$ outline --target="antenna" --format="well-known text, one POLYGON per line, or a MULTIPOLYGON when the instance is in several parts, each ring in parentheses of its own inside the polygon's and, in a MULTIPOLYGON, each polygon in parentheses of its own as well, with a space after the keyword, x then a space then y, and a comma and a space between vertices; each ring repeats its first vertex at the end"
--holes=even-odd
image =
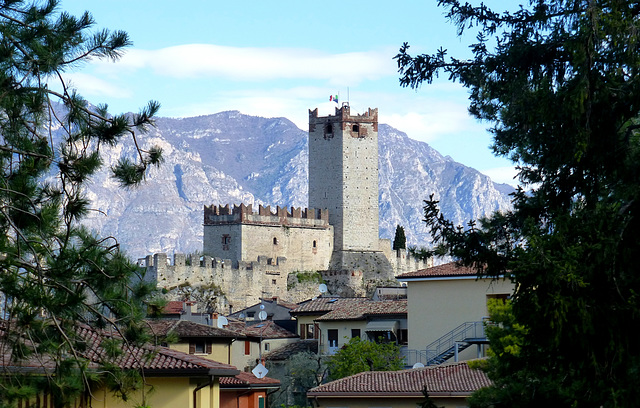
POLYGON ((228 320, 227 318, 223 316, 219 316, 217 322, 217 327, 220 328, 224 328, 225 325, 228 325, 228 320))

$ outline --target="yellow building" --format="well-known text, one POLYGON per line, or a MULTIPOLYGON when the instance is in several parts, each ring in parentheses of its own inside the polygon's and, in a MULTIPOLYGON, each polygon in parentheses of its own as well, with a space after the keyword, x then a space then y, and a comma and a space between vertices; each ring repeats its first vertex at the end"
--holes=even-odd
POLYGON ((453 262, 417 271, 403 274, 397 277, 398 281, 406 283, 408 288, 408 338, 407 365, 411 366, 415 363, 429 364, 455 360, 457 351, 458 361, 483 356, 486 342, 483 322, 488 317, 487 302, 491 298, 506 299, 513 293, 514 285, 506 279, 479 278, 474 269, 459 266, 453 262))
MULTIPOLYGON (((99 382, 86 389, 83 395, 77 399, 75 407, 110 408, 127 408, 146 405, 155 408, 262 408, 266 405, 267 391, 279 388, 279 381, 266 377, 259 379, 249 373, 242 373, 231 365, 164 347, 125 345, 122 355, 108 361, 124 371, 129 370, 140 373, 144 384, 134 391, 129 392, 127 402, 99 382)), ((54 365, 51 359, 42 356, 38 358, 24 359, 14 362, 12 358, 10 348, 3 345, 1 359, 5 364, 0 368, 7 372, 35 375, 54 375, 54 365)), ((102 341, 109 336, 87 327, 79 327, 78 332, 87 342, 88 348, 79 352, 80 357, 88 361, 88 369, 100 372, 100 362, 107 354, 102 347, 102 341)), ((45 393, 32 399, 20 401, 18 406, 27 406, 31 408, 47 408, 55 406, 57 402, 51 394, 45 393)))

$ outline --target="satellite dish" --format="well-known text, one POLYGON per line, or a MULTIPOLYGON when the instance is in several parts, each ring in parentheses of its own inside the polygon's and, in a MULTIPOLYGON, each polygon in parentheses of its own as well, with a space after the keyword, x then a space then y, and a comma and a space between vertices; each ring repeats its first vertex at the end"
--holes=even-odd
POLYGON ((265 307, 262 303, 259 307, 262 311, 265 307))
POLYGON ((240 320, 244 319, 245 317, 244 313, 240 313, 238 317, 240 320))
POLYGON ((228 325, 228 320, 227 318, 223 316, 219 316, 219 317, 217 321, 217 326, 218 328, 222 328, 226 325, 228 325))
POLYGON ((253 368, 252 372, 257 378, 261 378, 265 377, 268 372, 268 370, 265 366, 260 363, 258 363, 254 369, 253 368))
POLYGON ((260 320, 265 320, 267 317, 267 313, 264 311, 260 311, 262 312, 259 312, 258 316, 260 320))
POLYGON ((425 367, 423 363, 418 362, 416 363, 411 367, 415 369, 416 368, 421 368, 425 367))
POLYGON ((319 286, 319 292, 322 293, 326 293, 328 289, 326 284, 322 283, 319 286))

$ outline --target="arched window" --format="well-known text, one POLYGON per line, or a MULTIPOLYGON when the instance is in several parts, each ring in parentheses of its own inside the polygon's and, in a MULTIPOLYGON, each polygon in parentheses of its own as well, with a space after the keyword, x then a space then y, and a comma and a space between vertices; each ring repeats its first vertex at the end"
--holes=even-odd
POLYGON ((276 237, 274 237, 273 240, 273 245, 278 245, 278 241, 276 237))

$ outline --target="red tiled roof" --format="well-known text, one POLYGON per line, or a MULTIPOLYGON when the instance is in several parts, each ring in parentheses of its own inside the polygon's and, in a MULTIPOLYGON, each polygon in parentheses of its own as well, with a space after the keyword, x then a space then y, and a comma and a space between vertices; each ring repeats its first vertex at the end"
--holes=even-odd
POLYGON ((460 362, 452 364, 397 371, 390 371, 364 372, 313 388, 306 393, 308 397, 366 396, 422 396, 422 390, 426 387, 431 396, 456 395, 468 395, 481 388, 491 385, 491 382, 483 371, 470 368, 466 362, 460 362))
MULTIPOLYGON (((162 347, 154 347, 149 345, 137 346, 123 343, 122 354, 113 358, 107 357, 107 353, 101 343, 108 338, 121 338, 117 333, 100 332, 87 326, 79 326, 76 330, 86 343, 86 349, 76 350, 81 358, 89 360, 89 368, 98 368, 100 363, 108 362, 124 369, 130 369, 143 370, 147 376, 171 374, 175 376, 206 375, 231 376, 239 373, 235 366, 226 364, 162 347)), ((47 356, 39 356, 40 359, 29 359, 16 362, 12 359, 11 348, 4 342, 0 342, 0 364, 4 369, 19 371, 48 371, 54 368, 54 362, 47 356)))
POLYGON ((298 337, 298 335, 287 330, 270 320, 264 321, 256 324, 248 325, 243 321, 229 318, 227 329, 236 333, 244 335, 248 337, 261 337, 265 339, 292 338, 298 337))
POLYGON ((407 300, 384 300, 376 301, 366 299, 366 301, 354 303, 347 303, 343 305, 338 304, 336 308, 316 319, 319 321, 344 320, 360 320, 364 319, 368 316, 381 316, 390 315, 407 314, 407 300))
POLYGON ((424 269, 402 274, 396 277, 396 279, 401 280, 404 278, 418 278, 441 277, 471 276, 477 276, 477 271, 473 268, 458 265, 455 261, 448 263, 424 269))
MULTIPOLYGON (((163 347, 123 345, 123 354, 112 362, 123 369, 142 369, 148 374, 172 372, 177 373, 181 371, 196 372, 201 372, 205 373, 211 370, 218 375, 234 375, 238 373, 237 367, 163 347)), ((89 346, 82 356, 97 363, 105 357, 105 351, 101 346, 101 341, 110 335, 101 335, 96 331, 87 327, 83 327, 78 330, 82 336, 86 339, 89 346)))
POLYGON ((251 373, 245 372, 241 372, 233 377, 224 377, 220 378, 220 384, 222 389, 227 388, 234 388, 251 386, 253 389, 257 386, 270 387, 280 387, 280 381, 269 377, 258 378, 251 373))
POLYGON ((183 310, 183 306, 184 302, 182 301, 168 301, 163 310, 163 314, 181 314, 183 310))
POLYGON ((329 297, 320 297, 312 299, 300 303, 297 308, 289 312, 293 315, 300 314, 323 314, 328 312, 337 308, 348 307, 351 305, 368 302, 369 298, 351 298, 329 297))
POLYGON ((169 332, 173 332, 180 337, 206 337, 229 338, 236 338, 240 336, 237 332, 230 330, 206 325, 184 320, 175 320, 162 319, 158 320, 147 320, 148 327, 153 335, 158 336, 166 336, 169 332))

